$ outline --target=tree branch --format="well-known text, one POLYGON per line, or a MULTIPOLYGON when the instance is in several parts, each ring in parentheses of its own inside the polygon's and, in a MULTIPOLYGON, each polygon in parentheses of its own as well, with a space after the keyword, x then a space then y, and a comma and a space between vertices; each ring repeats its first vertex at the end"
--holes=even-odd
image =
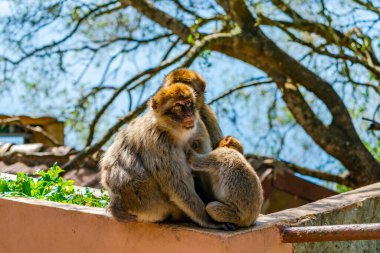
POLYGON ((272 3, 278 8, 294 20, 303 20, 302 16, 291 8, 290 7, 290 6, 283 1, 281 0, 272 0, 272 3))
POLYGON ((72 169, 85 159, 86 157, 91 155, 97 151, 116 133, 119 129, 122 126, 126 123, 129 122, 134 119, 143 112, 146 108, 146 107, 148 100, 147 100, 135 109, 134 111, 130 112, 118 120, 118 122, 111 127, 103 136, 99 141, 90 146, 85 147, 84 149, 77 154, 74 158, 63 165, 62 168, 66 170, 70 170, 72 169))
POLYGON ((242 83, 238 85, 237 85, 230 89, 226 91, 217 97, 211 100, 208 104, 210 105, 227 96, 228 96, 237 91, 243 89, 250 87, 263 85, 264 84, 270 84, 274 82, 270 79, 266 79, 264 80, 259 81, 257 80, 251 81, 247 83, 242 83))
POLYGON ((191 10, 190 10, 184 6, 181 2, 182 1, 177 0, 173 0, 173 1, 179 9, 186 13, 191 15, 197 18, 198 18, 205 19, 201 17, 197 14, 197 13, 191 10))
POLYGON ((380 16, 380 10, 378 6, 374 6, 372 2, 371 1, 367 1, 365 2, 361 0, 352 0, 356 3, 368 9, 369 10, 370 10, 380 16))
POLYGON ((372 122, 371 123, 368 129, 368 130, 372 130, 375 131, 376 129, 376 131, 380 130, 380 123, 372 119, 367 118, 363 117, 362 119, 366 121, 372 122))
POLYGON ((340 47, 344 46, 363 58, 361 62, 366 62, 372 72, 380 79, 380 62, 372 48, 371 41, 356 28, 345 34, 338 30, 328 25, 304 19, 304 18, 295 11, 287 4, 281 0, 271 0, 277 7, 294 20, 294 22, 280 21, 275 21, 260 15, 260 23, 270 25, 276 25, 280 24, 284 27, 288 27, 310 33, 314 33, 325 39, 328 44, 335 44, 340 47), (360 43, 350 35, 354 33, 363 40, 363 44, 360 43))
MULTIPOLYGON (((293 25, 288 25, 289 22, 279 21, 275 21, 265 17, 261 16, 259 21, 263 24, 274 26, 278 27, 288 35, 291 39, 293 41, 299 44, 310 48, 314 52, 319 54, 328 56, 332 58, 346 60, 355 63, 359 64, 366 68, 372 73, 380 80, 380 66, 376 66, 369 61, 368 57, 369 53, 365 54, 365 58, 363 54, 360 54, 362 57, 357 57, 355 53, 355 55, 350 55, 343 52, 343 48, 339 54, 332 53, 325 48, 328 44, 333 42, 328 42, 321 46, 315 46, 312 42, 307 42, 297 37, 291 32, 287 29, 293 25)), ((339 47, 343 46, 337 40, 338 46, 339 47)), ((350 49, 352 48, 352 44, 350 44, 350 49)))
POLYGON ((191 29, 179 20, 156 8, 152 4, 145 0, 118 0, 125 8, 130 5, 147 17, 162 26, 170 30, 180 37, 182 41, 187 42, 188 38, 192 33, 191 29))
POLYGON ((255 170, 263 168, 270 168, 289 169, 294 172, 302 175, 309 176, 323 180, 333 182, 351 187, 355 187, 348 177, 344 177, 335 175, 321 171, 316 170, 303 167, 284 161, 275 160, 275 159, 267 157, 263 157, 250 154, 245 155, 248 160, 253 159, 258 160, 262 162, 260 168, 255 168, 255 170))
POLYGON ((232 19, 233 20, 244 30, 255 30, 255 26, 256 21, 249 10, 244 2, 245 1, 237 0, 231 0, 227 1, 221 0, 217 0, 218 4, 222 6, 226 13, 230 15, 232 19))
POLYGON ((83 22, 89 17, 95 13, 103 8, 107 7, 116 3, 118 2, 115 0, 101 5, 98 5, 96 8, 92 9, 83 16, 79 18, 74 27, 69 33, 62 38, 49 44, 47 44, 41 47, 35 49, 27 53, 23 56, 17 60, 12 60, 6 57, 0 57, 1 60, 1 58, 15 65, 19 64, 20 63, 26 59, 34 55, 39 52, 52 48, 61 44, 73 36, 78 30, 83 22))

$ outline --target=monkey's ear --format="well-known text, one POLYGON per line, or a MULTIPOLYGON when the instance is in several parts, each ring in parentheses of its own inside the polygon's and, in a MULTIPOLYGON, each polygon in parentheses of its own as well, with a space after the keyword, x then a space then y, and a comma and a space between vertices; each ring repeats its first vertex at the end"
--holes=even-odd
POLYGON ((228 135, 230 136, 226 136, 224 139, 225 145, 229 145, 232 140, 232 136, 228 135))
POLYGON ((206 83, 202 78, 201 81, 200 85, 199 85, 202 92, 205 92, 206 87, 206 83))
POLYGON ((150 102, 151 107, 154 111, 155 110, 158 108, 158 104, 156 100, 153 98, 152 98, 150 102))

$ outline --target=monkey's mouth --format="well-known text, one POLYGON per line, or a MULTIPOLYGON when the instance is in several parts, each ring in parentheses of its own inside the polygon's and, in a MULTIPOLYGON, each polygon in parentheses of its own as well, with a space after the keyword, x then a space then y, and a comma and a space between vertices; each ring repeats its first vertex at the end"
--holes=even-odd
POLYGON ((182 121, 182 123, 183 127, 187 129, 190 129, 194 127, 194 122, 192 118, 190 117, 186 118, 182 121))

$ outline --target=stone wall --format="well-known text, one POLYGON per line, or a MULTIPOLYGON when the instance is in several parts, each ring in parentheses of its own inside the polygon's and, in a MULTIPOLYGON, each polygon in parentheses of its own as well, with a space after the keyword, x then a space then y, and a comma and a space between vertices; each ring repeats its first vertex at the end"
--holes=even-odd
MULTIPOLYGON (((372 223, 380 223, 380 196, 364 199, 343 207, 331 211, 318 214, 315 217, 300 223, 299 226, 313 226, 326 225, 349 224, 372 223)), ((327 252, 332 253, 356 253, 360 252, 365 253, 375 253, 380 252, 380 240, 370 240, 366 241, 342 241, 332 242, 310 243, 295 244, 294 247, 296 253, 323 253, 327 252)), ((329 201, 339 201, 339 198, 329 201)), ((347 197, 350 195, 344 195, 340 197, 347 197)))

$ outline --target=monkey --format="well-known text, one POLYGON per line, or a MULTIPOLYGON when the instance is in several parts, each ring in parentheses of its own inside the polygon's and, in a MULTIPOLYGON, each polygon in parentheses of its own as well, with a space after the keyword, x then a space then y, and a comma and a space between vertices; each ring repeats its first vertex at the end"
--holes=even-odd
POLYGON ((200 121, 199 106, 196 102, 196 92, 190 87, 184 84, 178 83, 167 87, 163 87, 150 99, 148 111, 119 132, 114 142, 106 152, 100 163, 102 172, 101 181, 103 186, 108 190, 111 200, 109 206, 112 215, 116 220, 123 221, 134 220, 146 222, 179 221, 185 221, 189 219, 203 227, 229 230, 228 225, 216 223, 206 214, 205 205, 195 191, 193 179, 190 168, 187 164, 184 147, 197 130, 197 122, 200 121))
POLYGON ((259 179, 255 171, 243 156, 243 148, 240 142, 231 136, 227 136, 219 142, 218 147, 208 154, 200 154, 188 149, 188 162, 193 170, 206 172, 211 175, 213 196, 216 200, 211 202, 206 205, 206 211, 215 221, 220 222, 231 223, 239 227, 247 227, 253 225, 257 219, 263 203, 263 190, 259 179))
MULTIPOLYGON (((216 115, 209 105, 205 103, 204 93, 206 88, 206 81, 196 72, 192 70, 184 68, 182 68, 173 71, 166 76, 163 82, 163 87, 167 87, 174 84, 179 83, 185 84, 194 89, 197 94, 196 102, 200 109, 201 119, 205 126, 207 130, 211 144, 212 148, 214 148, 218 145, 219 141, 223 139, 223 135, 216 117, 216 115)), ((199 131, 194 137, 197 146, 199 153, 208 153, 209 151, 207 145, 202 143, 205 138, 205 132, 199 131)))
MULTIPOLYGON (((188 146, 200 154, 205 154, 210 152, 218 145, 219 141, 223 139, 223 135, 216 117, 216 115, 213 111, 210 106, 205 103, 204 93, 206 88, 206 81, 196 72, 192 70, 184 68, 181 68, 173 71, 166 76, 163 82, 163 87, 168 87, 177 83, 183 83, 194 89, 197 94, 196 99, 196 103, 200 110, 201 119, 198 123, 197 131, 189 141, 188 146)), ((196 191, 204 202, 207 203, 214 200, 211 193, 211 179, 208 173, 200 171, 193 171, 196 191)))

